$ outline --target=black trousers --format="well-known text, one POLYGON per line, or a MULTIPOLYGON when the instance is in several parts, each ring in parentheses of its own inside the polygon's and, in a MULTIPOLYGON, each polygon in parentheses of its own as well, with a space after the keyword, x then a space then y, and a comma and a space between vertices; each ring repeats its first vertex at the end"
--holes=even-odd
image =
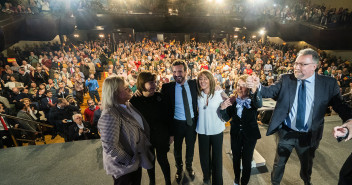
POLYGON ((222 185, 223 183, 222 170, 222 154, 223 136, 223 132, 219 133, 221 134, 211 135, 198 134, 199 150, 199 154, 203 175, 203 181, 205 182, 210 180, 210 175, 212 175, 212 184, 215 185, 222 185))
POLYGON ((78 105, 81 105, 83 103, 84 97, 84 91, 83 90, 81 91, 76 91, 76 98, 78 105))
POLYGON ((352 183, 352 152, 351 154, 347 159, 342 167, 340 171, 339 177, 339 181, 338 185, 351 185, 352 183))
POLYGON ((273 170, 271 174, 271 180, 273 185, 280 184, 284 173, 286 163, 289 158, 293 148, 295 148, 297 154, 299 158, 301 166, 300 171, 300 176, 302 180, 303 180, 305 184, 310 184, 312 171, 313 161, 317 147, 318 146, 311 146, 310 141, 311 137, 309 133, 298 132, 291 129, 284 125, 278 132, 278 142, 276 154, 274 162, 273 170))
POLYGON ((140 166, 136 171, 126 174, 118 178, 117 179, 113 177, 114 181, 114 185, 139 185, 141 184, 142 170, 140 166))
MULTIPOLYGON (((152 148, 152 152, 154 155, 155 156, 155 151, 156 153, 156 157, 159 164, 164 175, 166 185, 171 185, 170 166, 167 156, 167 152, 169 151, 169 147, 167 146, 163 146, 165 147, 154 147, 152 148)), ((147 170, 148 174, 151 184, 155 184, 155 158, 154 158, 153 162, 154 166, 153 168, 147 170)))
POLYGON ((186 167, 192 167, 192 165, 194 154, 194 149, 196 138, 196 132, 195 130, 196 126, 196 122, 194 118, 193 120, 193 124, 192 126, 188 126, 186 122, 187 121, 175 120, 174 118, 174 154, 177 170, 182 170, 183 163, 182 158, 182 147, 183 141, 185 138, 186 146, 186 167))
POLYGON ((98 91, 94 90, 96 91, 89 91, 89 94, 91 98, 96 104, 100 101, 100 97, 98 91))
POLYGON ((242 131, 237 131, 239 132, 235 134, 231 134, 231 148, 233 156, 233 165, 235 177, 235 182, 238 183, 241 181, 241 184, 245 185, 248 184, 250 178, 251 170, 251 165, 253 157, 253 154, 257 140, 249 137, 245 135, 242 131), (243 169, 242 174, 242 179, 241 176, 241 159, 242 161, 242 165, 243 169))

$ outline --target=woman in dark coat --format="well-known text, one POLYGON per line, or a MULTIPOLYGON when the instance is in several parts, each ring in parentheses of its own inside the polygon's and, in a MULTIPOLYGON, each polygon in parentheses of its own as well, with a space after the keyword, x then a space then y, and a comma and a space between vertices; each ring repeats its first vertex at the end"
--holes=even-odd
MULTIPOLYGON (((167 157, 167 153, 169 150, 169 144, 173 142, 173 137, 170 133, 170 124, 172 121, 168 119, 167 113, 168 115, 167 107, 161 93, 156 92, 156 75, 149 72, 141 72, 137 79, 137 87, 138 91, 143 95, 139 96, 133 96, 130 101, 130 102, 143 116, 147 121, 149 125, 150 129, 150 139, 153 146, 152 152, 155 154, 156 151, 156 157, 164 175, 166 185, 171 185, 170 170, 170 166, 167 157)), ((149 180, 150 178, 150 184, 155 184, 155 167, 148 170, 149 180)), ((154 162, 155 165, 155 159, 154 162)))
POLYGON ((254 93, 254 94, 250 92, 250 89, 246 87, 247 78, 252 78, 247 75, 242 75, 237 82, 236 87, 236 101, 232 104, 229 99, 226 100, 221 104, 220 111, 221 116, 224 121, 229 121, 232 117, 231 124, 231 128, 230 132, 231 138, 231 148, 233 155, 233 166, 235 175, 235 179, 234 181, 235 185, 238 185, 241 180, 241 185, 246 185, 249 181, 251 170, 251 164, 253 156, 254 149, 257 141, 261 137, 257 122, 257 109, 262 107, 262 97, 259 90, 254 93), (240 178, 241 174, 241 167, 240 169, 241 159, 242 161, 243 170, 242 173, 242 178, 240 178))

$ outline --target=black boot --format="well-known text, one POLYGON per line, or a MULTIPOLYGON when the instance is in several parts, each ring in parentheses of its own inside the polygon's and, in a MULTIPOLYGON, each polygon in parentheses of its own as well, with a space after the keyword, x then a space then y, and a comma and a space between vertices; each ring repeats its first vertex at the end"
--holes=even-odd
POLYGON ((178 185, 179 183, 180 185, 180 183, 182 179, 182 175, 183 169, 181 168, 177 168, 177 173, 176 171, 175 179, 178 185))
POLYGON ((193 166, 188 166, 190 167, 186 167, 186 169, 188 173, 188 174, 192 181, 195 179, 195 173, 192 167, 193 166))

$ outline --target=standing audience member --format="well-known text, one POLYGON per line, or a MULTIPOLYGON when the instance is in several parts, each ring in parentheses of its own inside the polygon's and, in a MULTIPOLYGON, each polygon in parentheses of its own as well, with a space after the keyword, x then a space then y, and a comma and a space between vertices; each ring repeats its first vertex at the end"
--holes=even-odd
POLYGON ((93 133, 97 133, 97 125, 94 125, 93 120, 94 116, 94 112, 98 110, 101 107, 96 106, 94 101, 92 99, 88 99, 90 100, 87 100, 87 104, 88 106, 84 111, 84 120, 90 124, 91 129, 93 133))
POLYGON ((94 79, 94 74, 91 74, 87 80, 86 79, 85 85, 88 87, 89 93, 90 96, 93 101, 96 102, 95 99, 96 99, 98 103, 100 100, 99 94, 98 91, 99 86, 97 80, 94 79))
POLYGON ((102 114, 100 120, 99 118, 98 126, 101 136, 103 151, 103 158, 104 168, 108 174, 113 176, 114 182, 115 185, 140 185, 142 173, 141 167, 148 169, 152 168, 153 155, 150 150, 151 145, 149 141, 149 134, 150 130, 148 125, 141 114, 128 101, 132 96, 131 90, 128 87, 128 85, 122 77, 112 76, 105 79, 102 91, 102 114))

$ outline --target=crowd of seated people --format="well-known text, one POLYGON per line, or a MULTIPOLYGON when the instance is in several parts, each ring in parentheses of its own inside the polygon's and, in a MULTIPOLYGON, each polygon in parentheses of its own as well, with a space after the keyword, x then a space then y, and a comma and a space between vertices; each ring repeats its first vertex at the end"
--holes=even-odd
MULTIPOLYGON (((111 44, 104 41, 92 41, 79 43, 65 44, 47 47, 41 51, 36 46, 32 48, 28 46, 25 51, 20 49, 13 53, 15 59, 22 58, 16 62, 9 63, 2 61, 5 65, 1 75, 0 92, 0 101, 4 109, 12 109, 12 115, 16 115, 21 111, 35 120, 41 117, 35 114, 41 110, 46 121, 55 127, 51 133, 55 137, 58 133, 68 141, 75 137, 69 136, 70 128, 75 122, 74 114, 79 113, 84 94, 89 92, 88 84, 93 80, 100 79, 112 75, 123 76, 127 81, 132 91, 136 90, 135 82, 139 72, 144 71, 150 71, 157 74, 157 89, 160 90, 162 84, 173 80, 171 69, 171 62, 176 59, 185 59, 190 67, 189 78, 195 78, 200 71, 204 69, 210 70, 214 76, 217 84, 221 86, 229 96, 234 92, 234 85, 241 74, 258 75, 262 84, 267 85, 274 84, 283 73, 293 73, 293 62, 296 57, 297 49, 287 45, 238 40, 231 43, 219 42, 210 42, 202 43, 193 41, 184 43, 176 42, 156 42, 144 39, 140 42, 123 42, 115 43, 115 50, 110 49, 111 44), (99 71, 105 71, 102 77, 99 71), (21 101, 25 106, 17 105, 21 101)), ((316 73, 333 77, 337 80, 343 94, 347 94, 344 98, 349 102, 351 97, 352 79, 351 62, 329 55, 320 50, 320 66, 316 73)), ((99 107, 100 101, 95 95, 99 93, 94 93, 88 101, 89 106, 84 112, 84 119, 89 125, 89 130, 95 138, 99 137, 96 127, 101 111, 99 107)), ((28 128, 24 125, 19 123, 18 127, 28 128)), ((76 126, 75 131, 83 126, 76 126)), ((39 131, 35 127, 30 128, 39 131)), ((33 134, 27 137, 33 138, 33 134)))

